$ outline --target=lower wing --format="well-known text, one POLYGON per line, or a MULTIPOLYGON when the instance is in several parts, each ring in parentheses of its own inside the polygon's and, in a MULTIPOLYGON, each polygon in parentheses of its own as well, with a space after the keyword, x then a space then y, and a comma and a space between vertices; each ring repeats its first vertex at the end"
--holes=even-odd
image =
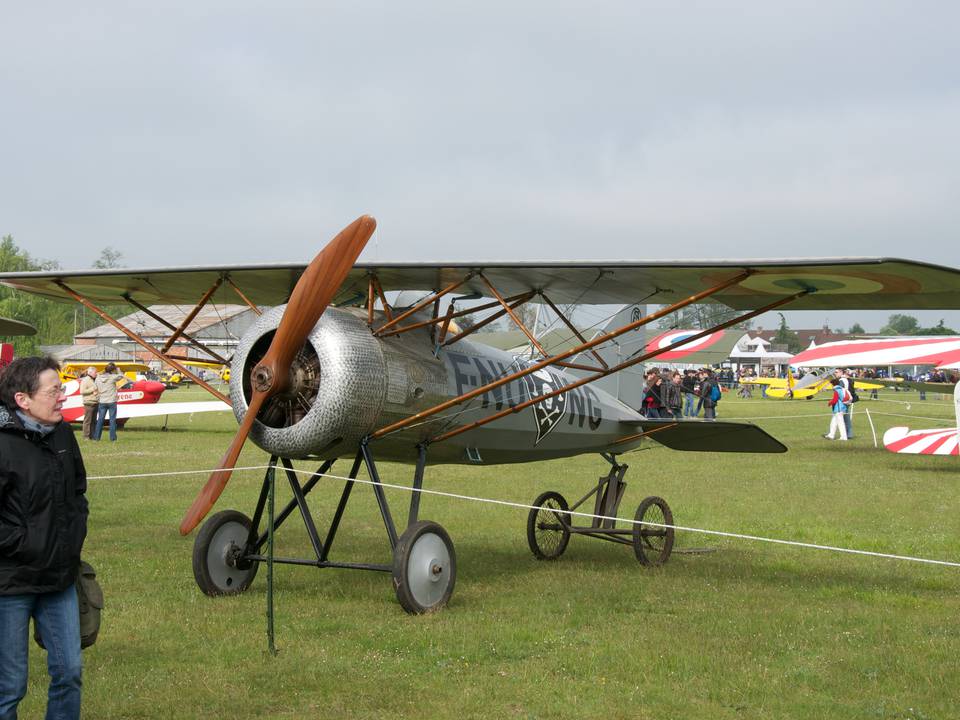
POLYGON ((117 404, 117 419, 196 413, 232 410, 231 406, 220 401, 198 401, 194 402, 182 402, 138 404, 117 404))

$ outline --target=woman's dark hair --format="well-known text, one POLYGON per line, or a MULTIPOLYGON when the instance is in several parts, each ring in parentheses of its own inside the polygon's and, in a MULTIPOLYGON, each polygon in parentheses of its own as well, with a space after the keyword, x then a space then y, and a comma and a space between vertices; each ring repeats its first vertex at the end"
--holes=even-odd
POLYGON ((61 366, 53 357, 44 356, 42 357, 30 357, 14 359, 0 374, 0 402, 8 408, 14 410, 18 407, 14 396, 21 392, 32 396, 39 388, 39 377, 42 372, 51 369, 59 372, 61 366))
POLYGON ((112 361, 105 366, 105 372, 109 374, 113 374, 119 372, 117 367, 112 361))

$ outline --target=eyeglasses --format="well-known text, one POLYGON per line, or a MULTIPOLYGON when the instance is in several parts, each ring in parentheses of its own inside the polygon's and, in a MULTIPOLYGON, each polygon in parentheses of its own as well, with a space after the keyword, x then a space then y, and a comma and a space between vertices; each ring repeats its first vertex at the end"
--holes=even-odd
POLYGON ((63 386, 58 386, 56 387, 37 391, 36 394, 40 395, 44 395, 52 399, 57 399, 64 394, 63 386))

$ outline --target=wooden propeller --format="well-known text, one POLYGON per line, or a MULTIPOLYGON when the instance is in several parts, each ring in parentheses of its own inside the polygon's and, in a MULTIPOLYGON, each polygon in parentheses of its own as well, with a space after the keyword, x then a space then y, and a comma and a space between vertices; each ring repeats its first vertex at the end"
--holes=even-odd
POLYGON ((291 363, 354 264, 376 227, 376 220, 365 214, 345 228, 315 257, 296 284, 272 341, 265 355, 251 373, 253 393, 243 420, 219 466, 211 475, 180 524, 180 533, 187 536, 207 514, 222 493, 231 475, 246 439, 264 402, 285 388, 288 382, 291 363))

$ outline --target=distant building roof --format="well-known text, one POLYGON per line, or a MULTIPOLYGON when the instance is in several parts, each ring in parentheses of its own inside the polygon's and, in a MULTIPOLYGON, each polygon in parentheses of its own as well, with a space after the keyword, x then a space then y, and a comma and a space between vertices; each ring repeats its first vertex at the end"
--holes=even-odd
POLYGON ((133 362, 137 359, 132 355, 109 345, 84 344, 80 345, 64 345, 42 346, 42 350, 52 356, 60 363, 71 362, 116 361, 133 362))
MULTIPOLYGON (((247 305, 219 305, 207 304, 197 315, 186 330, 187 333, 193 335, 219 324, 224 324, 231 319, 251 310, 247 305)), ((171 330, 142 311, 138 311, 118 319, 120 324, 132 330, 145 339, 156 338, 168 338, 171 334, 171 330)), ((192 309, 173 305, 152 305, 149 310, 175 327, 179 327, 192 309)), ((98 338, 127 337, 111 324, 105 324, 86 331, 76 336, 75 340, 94 340, 98 338)))

